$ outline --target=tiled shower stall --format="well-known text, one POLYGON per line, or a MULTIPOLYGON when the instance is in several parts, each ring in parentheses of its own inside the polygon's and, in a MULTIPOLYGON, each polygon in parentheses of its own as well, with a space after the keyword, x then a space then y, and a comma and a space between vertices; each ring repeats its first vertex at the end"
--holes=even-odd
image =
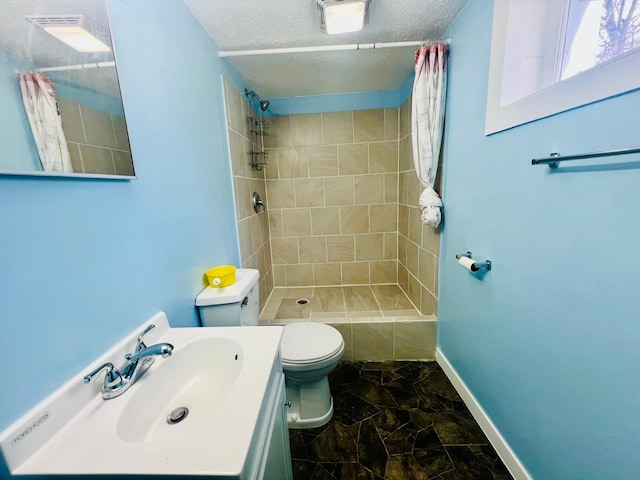
POLYGON ((421 189, 413 167, 411 145, 410 98, 399 108, 394 108, 266 117, 269 127, 264 138, 252 133, 252 119, 258 117, 240 93, 225 81, 226 111, 242 266, 260 270, 261 319, 263 323, 284 323, 303 320, 320 321, 337 327, 346 339, 345 360, 430 359, 434 358, 437 305, 437 281, 439 233, 421 223, 417 202, 421 189), (251 151, 267 152, 267 165, 262 171, 251 168, 251 151), (266 211, 257 213, 252 208, 251 195, 257 191, 266 204, 266 211), (285 305, 298 297, 309 300, 309 305, 285 305), (362 298, 361 302, 350 302, 345 296, 362 298), (331 298, 342 298, 344 302, 331 302, 331 298))

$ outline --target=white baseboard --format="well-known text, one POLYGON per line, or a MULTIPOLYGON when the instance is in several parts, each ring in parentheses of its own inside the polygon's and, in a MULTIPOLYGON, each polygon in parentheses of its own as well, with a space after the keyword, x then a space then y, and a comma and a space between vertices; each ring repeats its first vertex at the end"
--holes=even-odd
POLYGON ((474 418, 487 437, 500 458, 515 480, 532 480, 532 478, 489 417, 446 357, 438 347, 436 350, 436 360, 458 393, 461 397, 474 418))

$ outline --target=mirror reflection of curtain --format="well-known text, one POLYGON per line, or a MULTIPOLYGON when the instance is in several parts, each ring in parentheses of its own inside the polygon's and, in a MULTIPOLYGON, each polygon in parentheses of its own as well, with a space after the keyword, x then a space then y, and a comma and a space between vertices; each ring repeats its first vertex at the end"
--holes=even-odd
POLYGON ((57 172, 73 172, 70 156, 62 126, 62 120, 58 110, 55 95, 55 87, 52 81, 45 75, 38 73, 18 73, 24 105, 37 148, 41 164, 44 171, 57 172))
POLYGON ((447 61, 447 49, 445 44, 440 43, 434 45, 424 46, 415 52, 415 75, 412 99, 412 126, 413 160, 416 173, 424 189, 419 200, 422 222, 434 228, 439 226, 441 219, 441 213, 442 201, 433 187, 436 177, 443 132, 446 93, 447 61))

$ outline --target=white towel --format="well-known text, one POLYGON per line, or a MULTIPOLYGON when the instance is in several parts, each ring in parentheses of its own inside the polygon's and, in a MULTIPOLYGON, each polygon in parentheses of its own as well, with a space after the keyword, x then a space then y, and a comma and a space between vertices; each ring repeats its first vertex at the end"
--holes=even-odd
POLYGON ((441 211, 442 201, 433 188, 428 187, 425 188, 420 196, 419 203, 419 208, 421 212, 421 216, 422 222, 434 228, 438 227, 441 221, 441 211))

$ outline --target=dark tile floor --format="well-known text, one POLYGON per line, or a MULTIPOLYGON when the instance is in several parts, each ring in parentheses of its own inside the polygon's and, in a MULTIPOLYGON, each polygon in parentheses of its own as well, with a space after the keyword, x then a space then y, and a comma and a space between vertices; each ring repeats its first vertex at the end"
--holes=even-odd
POLYGON ((341 362, 329 377, 334 401, 335 410, 333 419, 326 426, 304 430, 290 430, 290 440, 293 462, 294 480, 434 480, 507 480, 512 478, 437 363, 433 362, 341 362))

